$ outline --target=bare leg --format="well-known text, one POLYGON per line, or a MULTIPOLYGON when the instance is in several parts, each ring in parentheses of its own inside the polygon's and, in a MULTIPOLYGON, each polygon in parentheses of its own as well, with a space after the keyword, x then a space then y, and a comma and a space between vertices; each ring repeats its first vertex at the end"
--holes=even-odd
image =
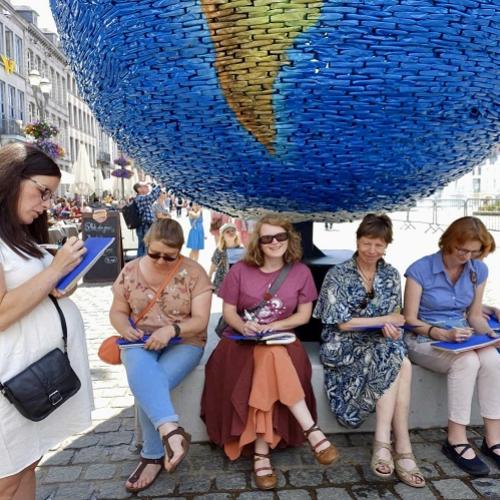
POLYGON ((34 472, 39 460, 38 460, 27 467, 20 472, 16 474, 9 476, 0 479, 0 500, 35 500, 35 474, 34 472))
POLYGON ((193 260, 198 261, 199 255, 199 250, 191 250, 189 256, 189 258, 193 260))
MULTIPOLYGON (((304 399, 303 399, 288 408, 296 419, 301 427, 304 431, 310 429, 315 423, 307 406, 304 399)), ((310 443, 314 448, 314 445, 324 439, 325 439, 325 435, 320 431, 315 431, 310 434, 308 439, 310 443)), ((331 443, 327 441, 320 445, 316 451, 321 451, 329 447, 331 443)))
MULTIPOLYGON (((448 419, 448 440, 451 445, 464 444, 468 442, 466 431, 466 426, 452 421, 448 419)), ((462 456, 466 459, 473 459, 476 455, 474 451, 470 447, 462 456)), ((460 453, 462 450, 462 448, 457 448, 457 452, 460 453)), ((485 421, 486 424, 486 418, 485 421)))
MULTIPOLYGON (((176 464, 181 455, 185 452, 182 445, 183 441, 183 437, 179 434, 175 434, 168 439, 169 443, 173 453, 174 453, 170 461, 166 455, 164 465, 167 472, 171 467, 170 463, 176 464)), ((158 430, 162 438, 170 432, 178 428, 180 426, 176 423, 168 422, 161 425, 158 430)))
MULTIPOLYGON (((485 436, 487 446, 490 447, 500 443, 500 420, 496 419, 490 419, 484 418, 485 436)), ((493 450, 496 454, 500 455, 500 449, 495 449, 497 450, 493 450)))

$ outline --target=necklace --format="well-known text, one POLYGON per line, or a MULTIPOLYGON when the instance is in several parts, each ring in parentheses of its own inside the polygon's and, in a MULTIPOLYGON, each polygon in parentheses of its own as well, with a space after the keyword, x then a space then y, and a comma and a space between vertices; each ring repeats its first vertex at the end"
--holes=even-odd
POLYGON ((370 289, 373 283, 376 271, 375 270, 370 278, 367 274, 365 274, 361 268, 357 262, 357 268, 360 275, 362 279, 370 289))

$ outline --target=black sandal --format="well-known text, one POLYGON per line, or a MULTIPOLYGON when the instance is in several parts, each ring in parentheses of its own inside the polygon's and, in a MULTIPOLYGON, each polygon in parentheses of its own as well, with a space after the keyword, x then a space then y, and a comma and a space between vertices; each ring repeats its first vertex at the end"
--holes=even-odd
POLYGON ((183 439, 182 444, 183 452, 180 457, 176 463, 172 464, 170 468, 166 468, 167 472, 172 473, 174 472, 176 468, 186 456, 191 442, 191 435, 185 431, 183 427, 180 426, 175 429, 164 436, 162 436, 162 440, 169 462, 174 455, 173 449, 172 450, 168 441, 169 438, 176 434, 181 435, 183 439))
POLYGON ((500 455, 499 455, 493 451, 499 449, 500 449, 500 443, 494 445, 490 447, 488 447, 486 442, 486 438, 483 438, 483 441, 481 447, 481 451, 487 456, 493 460, 500 469, 500 455))
POLYGON ((149 459, 141 457, 139 465, 137 467, 127 480, 128 482, 132 483, 136 483, 139 479, 146 466, 150 464, 161 465, 160 469, 158 471, 152 480, 145 486, 139 488, 131 487, 125 485, 125 487, 129 492, 136 493, 144 490, 150 487, 155 481, 162 470, 163 467, 164 457, 157 459, 149 459))
POLYGON ((464 458, 463 455, 468 449, 472 449, 472 447, 469 443, 452 445, 446 440, 442 447, 442 451, 444 455, 451 460, 460 468, 471 475, 480 477, 489 475, 490 470, 487 464, 480 459, 477 455, 471 459, 464 458), (456 449, 462 447, 464 448, 460 453, 456 449))

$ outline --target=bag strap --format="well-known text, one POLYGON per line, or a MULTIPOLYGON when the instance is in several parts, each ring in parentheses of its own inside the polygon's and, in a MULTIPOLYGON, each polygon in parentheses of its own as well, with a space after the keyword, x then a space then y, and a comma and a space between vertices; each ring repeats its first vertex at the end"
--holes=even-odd
POLYGON ((63 337, 64 349, 64 353, 67 354, 67 326, 65 318, 56 298, 51 295, 48 295, 49 299, 51 300, 55 307, 59 316, 62 328, 63 337))
POLYGON ((256 306, 247 310, 250 312, 254 312, 263 307, 268 300, 277 292, 285 280, 292 266, 292 263, 287 263, 281 270, 279 274, 273 282, 269 288, 267 292, 265 292, 264 297, 256 306))
POLYGON ((181 255, 176 263, 167 274, 164 280, 158 289, 155 295, 151 300, 140 313, 139 313, 134 322, 136 324, 149 312, 156 302, 162 293, 165 288, 175 275, 180 267, 180 266, 184 259, 182 255, 181 255))

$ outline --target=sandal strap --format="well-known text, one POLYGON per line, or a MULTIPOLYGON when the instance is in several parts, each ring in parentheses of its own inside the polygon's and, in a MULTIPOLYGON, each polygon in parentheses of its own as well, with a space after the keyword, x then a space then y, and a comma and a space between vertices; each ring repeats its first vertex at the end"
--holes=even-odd
POLYGON ((255 452, 254 455, 254 461, 258 461, 262 459, 270 459, 270 453, 264 454, 259 453, 255 452))
POLYGON ((321 445, 327 442, 330 442, 326 438, 315 444, 317 445, 312 446, 313 451, 316 453, 322 453, 322 452, 327 450, 329 448, 325 448, 325 449, 318 452, 316 452, 317 448, 321 445))
POLYGON ((496 444, 490 447, 487 446, 487 444, 486 444, 487 448, 491 451, 498 449, 500 449, 500 443, 499 443, 497 444, 496 444))
POLYGON ((179 426, 162 437, 162 442, 164 446, 169 460, 173 457, 174 454, 169 442, 169 438, 175 435, 181 435, 185 441, 185 442, 189 444, 191 438, 189 434, 185 431, 183 427, 179 426))
POLYGON ((137 482, 139 480, 142 473, 148 464, 152 464, 159 465, 163 465, 164 456, 158 459, 149 459, 141 457, 139 464, 132 474, 128 477, 128 482, 133 483, 137 482))
POLYGON ((320 431, 320 429, 317 425, 315 422, 310 428, 302 432, 307 439, 311 433, 316 431, 320 431))
POLYGON ((271 467, 263 467, 254 469, 254 470, 255 473, 266 470, 270 470, 271 472, 272 473, 268 475, 273 475, 274 471, 275 470, 271 467))
POLYGON ((395 453, 394 456, 394 460, 397 461, 401 460, 406 459, 412 460, 416 462, 416 460, 414 454, 411 452, 407 453, 395 453))
POLYGON ((380 441, 374 440, 372 445, 373 449, 375 452, 382 448, 386 449, 391 452, 392 452, 392 448, 391 443, 385 443, 380 441))
POLYGON ((451 445, 450 443, 450 446, 456 450, 458 448, 463 447, 463 449, 459 454, 457 450, 457 454, 458 453, 460 457, 469 449, 472 449, 472 447, 469 443, 466 443, 462 444, 451 445))

